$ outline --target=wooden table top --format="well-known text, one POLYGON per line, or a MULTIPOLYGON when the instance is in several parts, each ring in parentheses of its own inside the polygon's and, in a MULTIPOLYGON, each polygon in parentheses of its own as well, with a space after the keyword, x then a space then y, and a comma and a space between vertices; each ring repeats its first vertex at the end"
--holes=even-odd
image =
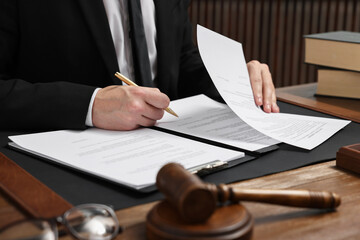
MULTIPOLYGON (((342 203, 336 211, 332 212, 328 212, 324 210, 304 209, 257 203, 243 202, 243 204, 253 216, 255 221, 254 228, 253 239, 354 239, 359 239, 360 233, 360 175, 353 174, 336 168, 335 161, 330 161, 293 170, 262 177, 255 179, 243 181, 233 185, 245 188, 276 189, 295 189, 326 190, 338 193, 342 199, 342 203)), ((145 220, 147 212, 153 207, 156 202, 142 205, 116 211, 121 225, 127 229, 115 239, 145 239, 145 220)), ((0 221, 1 225, 6 223, 27 217, 22 213, 2 194, 0 194, 0 221)), ((61 239, 72 239, 68 236, 61 239)))
MULTIPOLYGON (((360 175, 353 174, 340 170, 335 167, 335 161, 324 163, 305 167, 298 169, 275 174, 241 182, 234 185, 244 188, 283 189, 295 189, 326 190, 338 193, 342 198, 342 203, 336 212, 329 212, 322 210, 295 208, 286 207, 267 204, 243 202, 243 204, 253 216, 255 220, 253 238, 251 239, 293 239, 317 239, 359 239, 360 233, 360 175)), ((116 211, 122 225, 128 226, 128 229, 116 239, 145 239, 145 218, 147 213, 155 203, 144 205, 118 211, 116 211)))
MULTIPOLYGON (((253 239, 341 239, 360 239, 360 175, 354 174, 338 169, 334 160, 293 170, 244 181, 234 184, 235 185, 244 188, 275 189, 297 189, 320 190, 332 191, 337 193, 342 197, 342 202, 340 206, 337 210, 332 212, 321 210, 294 208, 267 204, 244 202, 242 203, 253 216, 255 221, 254 228, 253 239)), ((145 219, 148 212, 156 203, 156 202, 146 204, 116 211, 118 217, 121 225, 125 227, 125 231, 115 239, 146 239, 145 234, 145 219)), ((0 190, 0 227, 7 223, 26 218, 16 205, 11 201, 0 190)), ((296 89, 292 88, 282 93, 282 98, 287 99, 289 102, 306 99, 306 97, 296 95, 296 89)), ((314 89, 314 85, 305 85, 305 88, 314 89)), ((71 237, 65 236, 60 239, 72 239, 71 237)), ((351 112, 358 112, 355 107, 351 112)), ((309 99, 313 96, 309 95, 309 99)))
POLYGON ((316 96, 315 94, 317 86, 317 83, 311 83, 281 88, 276 89, 277 98, 282 101, 290 103, 307 108, 342 118, 347 119, 360 123, 360 100, 358 99, 340 98, 336 97, 316 96))

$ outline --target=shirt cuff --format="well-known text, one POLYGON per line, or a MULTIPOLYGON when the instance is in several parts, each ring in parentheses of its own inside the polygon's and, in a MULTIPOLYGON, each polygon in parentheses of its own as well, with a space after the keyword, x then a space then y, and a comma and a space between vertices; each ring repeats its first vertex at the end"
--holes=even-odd
POLYGON ((93 93, 89 104, 88 111, 86 116, 86 120, 85 122, 86 126, 93 127, 92 116, 92 111, 93 105, 95 98, 95 97, 97 93, 101 88, 96 88, 93 93))

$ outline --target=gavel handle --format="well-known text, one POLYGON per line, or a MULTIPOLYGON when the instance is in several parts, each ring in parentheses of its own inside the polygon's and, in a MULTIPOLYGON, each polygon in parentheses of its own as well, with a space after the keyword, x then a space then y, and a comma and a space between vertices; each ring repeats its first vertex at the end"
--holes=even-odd
POLYGON ((220 202, 225 202, 229 200, 233 202, 244 201, 251 201, 267 203, 290 206, 298 207, 313 208, 335 208, 339 206, 341 202, 340 196, 335 193, 324 191, 291 190, 267 190, 243 189, 236 187, 226 186, 228 185, 221 185, 217 186, 217 190, 220 202))

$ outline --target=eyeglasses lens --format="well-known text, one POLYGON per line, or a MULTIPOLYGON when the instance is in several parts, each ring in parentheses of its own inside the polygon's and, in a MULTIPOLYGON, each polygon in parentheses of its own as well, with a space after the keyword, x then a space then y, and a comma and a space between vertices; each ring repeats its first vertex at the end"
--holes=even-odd
POLYGON ((0 232, 0 239, 5 240, 57 240, 57 233, 50 224, 49 222, 41 220, 34 220, 32 221, 26 221, 15 224, 6 228, 0 232))
POLYGON ((114 213, 109 212, 112 210, 106 208, 86 207, 83 208, 79 207, 80 208, 75 208, 67 212, 64 216, 64 222, 73 235, 80 239, 100 239, 105 240, 113 238, 117 234, 119 230, 119 225, 114 213))

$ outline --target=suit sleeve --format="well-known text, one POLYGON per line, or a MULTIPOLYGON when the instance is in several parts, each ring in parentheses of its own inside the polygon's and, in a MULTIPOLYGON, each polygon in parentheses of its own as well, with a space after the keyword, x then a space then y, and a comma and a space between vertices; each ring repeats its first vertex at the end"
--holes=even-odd
POLYGON ((31 83, 26 80, 26 76, 18 77, 17 60, 21 53, 21 37, 20 26, 18 26, 18 13, 16 8, 17 0, 1 0, 0 3, 0 114, 0 129, 81 129, 85 128, 85 121, 90 99, 95 87, 93 87, 67 82, 51 82, 50 78, 48 83, 31 83))
POLYGON ((179 75, 180 82, 179 86, 180 96, 183 97, 194 95, 202 93, 218 101, 223 101, 219 93, 213 83, 201 59, 199 52, 197 48, 193 42, 192 29, 192 25, 189 18, 187 9, 190 1, 186 0, 187 1, 183 1, 184 7, 183 19, 184 23, 183 34, 183 44, 181 49, 180 72, 180 77, 179 75))

